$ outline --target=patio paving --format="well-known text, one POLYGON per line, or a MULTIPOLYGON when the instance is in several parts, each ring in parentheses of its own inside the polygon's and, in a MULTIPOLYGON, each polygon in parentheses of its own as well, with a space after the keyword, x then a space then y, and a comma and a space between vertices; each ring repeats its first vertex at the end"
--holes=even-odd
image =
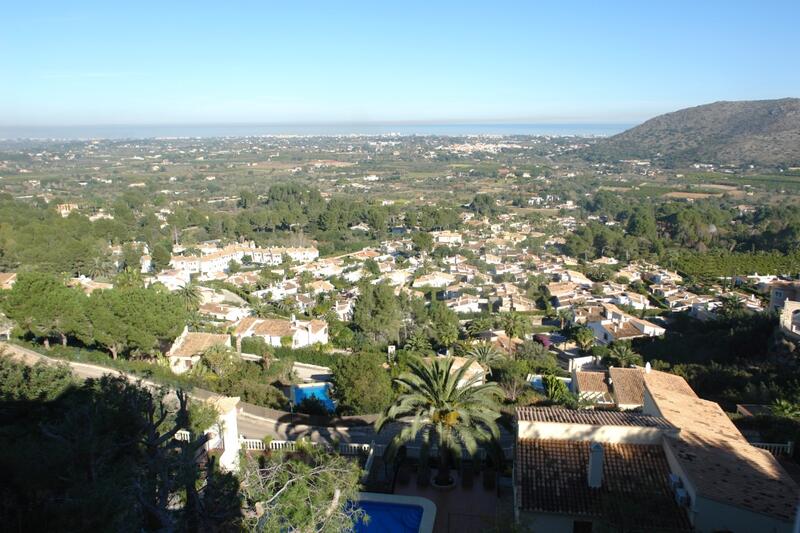
POLYGON ((457 482, 456 487, 450 490, 441 490, 431 487, 417 487, 416 475, 409 467, 403 466, 409 470, 408 483, 403 483, 399 480, 395 483, 394 494, 423 497, 435 502, 437 510, 434 531, 438 533, 480 533, 496 528, 498 523, 505 523, 509 516, 513 516, 512 503, 512 492, 510 488, 502 487, 488 490, 483 487, 483 474, 476 474, 472 488, 463 488, 458 471, 453 472, 457 482))

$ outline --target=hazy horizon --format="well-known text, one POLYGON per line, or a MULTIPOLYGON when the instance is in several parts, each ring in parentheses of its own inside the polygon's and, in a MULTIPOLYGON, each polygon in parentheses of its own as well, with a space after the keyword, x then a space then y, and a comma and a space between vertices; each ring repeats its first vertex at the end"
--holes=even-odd
POLYGON ((618 133, 636 124, 556 122, 547 123, 525 122, 469 122, 461 121, 377 122, 220 123, 168 124, 106 124, 31 126, 0 126, 0 140, 50 140, 127 139, 169 138, 197 138, 267 136, 328 136, 425 135, 456 136, 490 135, 606 136, 618 133))

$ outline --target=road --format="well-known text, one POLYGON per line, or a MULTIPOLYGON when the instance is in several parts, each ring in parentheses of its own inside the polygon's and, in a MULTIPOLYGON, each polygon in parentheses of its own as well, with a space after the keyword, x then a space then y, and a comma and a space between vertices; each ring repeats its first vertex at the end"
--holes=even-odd
MULTIPOLYGON (((344 427, 311 426, 293 423, 290 416, 289 422, 275 419, 252 411, 259 410, 254 406, 243 403, 238 415, 238 433, 248 438, 260 439, 269 436, 277 440, 295 440, 303 436, 315 442, 337 440, 341 442, 387 444, 403 424, 391 424, 378 435, 371 425, 344 427)), ((118 370, 96 365, 51 358, 29 349, 0 341, 0 349, 6 355, 31 366, 39 362, 51 365, 67 364, 76 376, 83 379, 99 378, 107 374, 123 376, 132 381, 138 381, 147 387, 158 388, 160 384, 118 370)), ((501 444, 505 449, 512 445, 514 437, 507 431, 501 429, 501 444)), ((189 395, 201 399, 206 399, 210 393, 200 394, 190 392, 189 395)))
MULTIPOLYGON (((238 418, 239 433, 248 438, 262 439, 267 436, 280 440, 295 440, 301 437, 307 437, 314 441, 338 439, 343 442, 369 443, 374 441, 378 443, 387 443, 395 432, 390 429, 378 436, 371 426, 355 427, 330 427, 310 426, 285 422, 248 412, 246 403, 240 410, 238 418)), ((74 375, 82 379, 98 378, 108 374, 122 376, 132 381, 138 381, 147 387, 158 388, 158 383, 114 369, 91 364, 77 362, 48 357, 32 350, 17 345, 1 342, 0 345, 5 355, 31 366, 40 362, 48 365, 67 364, 71 369, 74 375)), ((202 394, 202 400, 207 396, 202 394)))

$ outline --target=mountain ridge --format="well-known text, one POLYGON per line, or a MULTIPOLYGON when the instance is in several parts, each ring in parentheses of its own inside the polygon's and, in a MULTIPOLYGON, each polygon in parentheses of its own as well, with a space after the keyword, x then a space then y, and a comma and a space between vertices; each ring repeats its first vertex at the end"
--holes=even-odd
POLYGON ((656 160, 668 167, 699 163, 742 166, 751 165, 763 167, 800 166, 800 98, 783 98, 774 100, 732 101, 720 101, 679 110, 657 116, 621 133, 600 141, 590 148, 587 155, 592 158, 638 158, 656 160))

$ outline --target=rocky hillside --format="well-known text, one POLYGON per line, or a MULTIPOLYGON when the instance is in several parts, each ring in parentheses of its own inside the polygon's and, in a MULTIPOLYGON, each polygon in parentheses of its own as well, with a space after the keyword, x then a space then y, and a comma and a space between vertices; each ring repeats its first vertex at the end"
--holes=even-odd
POLYGON ((762 167, 800 166, 800 97, 775 100, 720 102, 689 108, 658 116, 622 133, 599 142, 589 150, 587 155, 592 158, 645 158, 658 161, 667 166, 679 166, 697 162, 702 163, 745 165, 751 164, 762 167))

